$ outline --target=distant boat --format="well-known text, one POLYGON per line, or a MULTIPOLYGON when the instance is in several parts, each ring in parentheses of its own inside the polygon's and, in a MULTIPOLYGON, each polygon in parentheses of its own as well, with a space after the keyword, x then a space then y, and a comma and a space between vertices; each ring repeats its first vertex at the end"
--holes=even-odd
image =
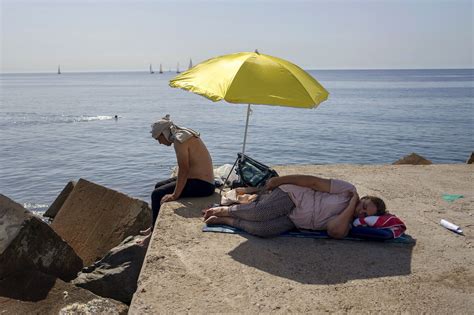
POLYGON ((150 64, 149 68, 150 74, 154 74, 153 67, 152 69, 152 64, 150 64))
POLYGON ((180 74, 178 73, 180 73, 179 66, 179 61, 177 64, 177 68, 176 73, 180 74))
POLYGON ((61 74, 60 65, 58 65, 58 67, 57 74, 61 74))
POLYGON ((188 69, 188 70, 192 68, 193 66, 192 59, 190 58, 188 69))
POLYGON ((163 72, 162 68, 162 64, 160 64, 160 68, 159 73, 162 74, 163 72))

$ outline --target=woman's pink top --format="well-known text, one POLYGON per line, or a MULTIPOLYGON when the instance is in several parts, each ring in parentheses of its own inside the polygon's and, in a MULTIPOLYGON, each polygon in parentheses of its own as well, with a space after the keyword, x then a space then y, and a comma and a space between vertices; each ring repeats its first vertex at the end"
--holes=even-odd
POLYGON ((351 192, 356 192, 354 185, 344 181, 335 179, 331 179, 330 193, 316 191, 310 188, 289 184, 279 186, 280 189, 288 193, 295 205, 295 207, 290 214, 289 217, 297 228, 316 230, 326 230, 328 221, 342 212, 347 207, 352 196, 351 192))

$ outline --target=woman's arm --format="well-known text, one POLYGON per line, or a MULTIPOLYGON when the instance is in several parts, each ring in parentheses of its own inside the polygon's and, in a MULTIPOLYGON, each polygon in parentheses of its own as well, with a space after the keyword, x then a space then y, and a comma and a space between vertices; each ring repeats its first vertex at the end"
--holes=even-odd
POLYGON ((330 237, 337 239, 341 239, 345 237, 349 232, 351 223, 354 217, 354 213, 358 202, 359 202, 359 198, 358 193, 354 192, 349 204, 345 210, 337 216, 329 221, 327 227, 327 232, 330 237))
POLYGON ((263 188, 255 187, 239 187, 235 189, 237 195, 250 194, 257 193, 263 188))
POLYGON ((265 188, 268 190, 272 190, 277 187, 284 184, 291 184, 300 186, 310 188, 317 191, 326 192, 330 192, 331 184, 331 180, 322 178, 316 176, 304 175, 286 175, 288 176, 274 177, 268 180, 265 188))

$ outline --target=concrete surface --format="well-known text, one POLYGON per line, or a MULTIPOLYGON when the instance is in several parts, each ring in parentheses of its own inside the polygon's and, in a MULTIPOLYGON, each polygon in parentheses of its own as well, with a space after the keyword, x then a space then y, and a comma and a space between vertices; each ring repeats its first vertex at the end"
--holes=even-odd
POLYGON ((408 225, 407 233, 417 240, 416 246, 370 242, 284 238, 263 239, 251 236, 202 232, 201 209, 218 200, 218 196, 199 199, 185 199, 163 205, 139 278, 138 287, 131 304, 129 314, 184 313, 200 314, 207 313, 313 313, 317 312, 360 313, 401 313, 470 313, 474 308, 474 259, 473 251, 474 229, 474 184, 473 165, 416 165, 319 165, 274 167, 281 174, 308 174, 347 180, 356 185, 360 196, 367 194, 380 196, 386 201, 389 211, 399 216, 408 225), (465 236, 453 233, 438 225, 442 217, 463 227, 465 236), (450 203, 442 199, 442 194, 461 194, 465 197, 450 203))

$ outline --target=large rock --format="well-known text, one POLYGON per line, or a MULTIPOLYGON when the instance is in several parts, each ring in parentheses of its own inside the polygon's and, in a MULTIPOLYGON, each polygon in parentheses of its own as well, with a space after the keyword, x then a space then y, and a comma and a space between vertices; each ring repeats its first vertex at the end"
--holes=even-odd
POLYGON ((76 277, 77 273, 83 266, 82 261, 76 254, 72 248, 65 242, 44 222, 25 209, 19 204, 3 195, 0 196, 0 279, 17 271, 35 269, 62 279, 68 281, 76 277))
POLYGON ((137 199, 131 198, 126 195, 88 181, 80 179, 56 216, 51 226, 62 238, 66 240, 83 260, 86 266, 101 258, 111 249, 121 243, 127 236, 139 234, 140 230, 147 228, 151 225, 151 211, 146 202, 137 199))
POLYGON ((53 218, 55 217, 66 200, 69 196, 72 190, 74 189, 76 182, 72 181, 70 181, 63 189, 61 192, 51 205, 43 215, 44 217, 53 218))
POLYGON ((0 304, 1 313, 10 314, 127 314, 128 306, 120 302, 110 299, 102 298, 86 290, 65 282, 52 276, 33 270, 26 270, 12 274, 5 278, 0 280, 0 304))
POLYGON ((395 162, 392 164, 395 165, 407 164, 414 165, 428 165, 432 164, 432 162, 421 156, 415 153, 412 153, 395 162))
POLYGON ((91 266, 85 268, 72 283, 89 290, 99 296, 111 298, 130 304, 137 287, 137 282, 146 252, 146 247, 137 245, 137 241, 144 238, 136 235, 136 237, 130 236, 123 241, 120 245, 114 248, 104 256, 105 257, 91 266))

